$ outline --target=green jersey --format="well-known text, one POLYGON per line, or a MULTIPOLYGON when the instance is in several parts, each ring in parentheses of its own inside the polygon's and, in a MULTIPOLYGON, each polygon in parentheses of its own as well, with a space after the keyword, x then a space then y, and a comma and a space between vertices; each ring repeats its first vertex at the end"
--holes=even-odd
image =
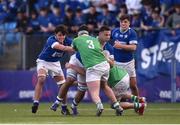
POLYGON ((73 40, 73 48, 78 51, 79 51, 82 61, 82 62, 86 69, 87 68, 91 67, 104 61, 106 61, 106 59, 104 55, 103 54, 100 43, 97 38, 86 35, 83 35, 78 37, 73 40))
POLYGON ((109 86, 113 87, 120 81, 121 81, 124 76, 128 74, 126 70, 123 69, 116 66, 114 66, 110 69, 108 82, 109 86))

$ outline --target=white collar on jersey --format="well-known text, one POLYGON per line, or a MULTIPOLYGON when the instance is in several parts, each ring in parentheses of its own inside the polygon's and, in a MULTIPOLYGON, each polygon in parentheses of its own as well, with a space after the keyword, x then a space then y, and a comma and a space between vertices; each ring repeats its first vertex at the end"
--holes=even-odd
POLYGON ((124 32, 120 26, 120 32, 123 33, 127 32, 130 28, 129 28, 126 30, 124 32))
POLYGON ((89 32, 85 30, 82 30, 78 32, 78 36, 85 35, 89 35, 89 32))

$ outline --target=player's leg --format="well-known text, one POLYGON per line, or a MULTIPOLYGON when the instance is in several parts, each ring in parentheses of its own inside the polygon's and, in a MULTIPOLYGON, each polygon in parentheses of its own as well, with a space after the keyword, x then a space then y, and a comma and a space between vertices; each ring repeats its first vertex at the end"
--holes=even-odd
POLYGON ((86 79, 85 75, 77 74, 78 88, 77 86, 78 90, 72 103, 71 107, 73 114, 73 115, 77 115, 78 114, 77 107, 80 102, 83 98, 85 94, 85 92, 86 92, 88 88, 87 89, 86 79))
POLYGON ((100 88, 100 81, 96 80, 98 81, 95 81, 87 82, 88 90, 91 96, 92 100, 97 106, 97 114, 95 115, 100 116, 104 108, 103 109, 103 105, 99 96, 100 88))
POLYGON ((130 109, 134 109, 134 103, 126 102, 120 102, 120 106, 125 110, 130 109))
POLYGON ((108 85, 107 82, 103 81, 101 81, 101 87, 105 93, 107 97, 111 100, 112 104, 112 106, 111 104, 112 108, 116 110, 116 115, 122 115, 123 111, 123 109, 119 104, 119 103, 116 98, 113 91, 112 90, 108 85))
POLYGON ((130 88, 132 92, 133 95, 139 96, 138 87, 137 86, 136 77, 130 77, 130 88))
POLYGON ((101 115, 104 108, 103 109, 103 105, 99 96, 100 88, 100 81, 103 75, 105 74, 107 75, 107 79, 106 80, 108 79, 109 71, 110 67, 108 62, 105 61, 92 67, 87 69, 86 72, 86 81, 88 88, 90 94, 93 101, 97 106, 97 111, 96 115, 99 116, 101 115))
POLYGON ((78 90, 75 96, 71 105, 71 107, 73 115, 78 115, 78 112, 77 107, 80 102, 83 98, 85 94, 85 91, 82 91, 78 90))
POLYGON ((61 104, 61 112, 63 115, 67 115, 70 114, 68 109, 67 107, 67 103, 66 99, 67 93, 70 87, 71 86, 72 86, 75 80, 75 79, 68 77, 66 80, 66 82, 62 84, 60 88, 59 89, 58 96, 56 98, 55 102, 52 104, 51 109, 51 110, 56 111, 59 106, 60 102, 61 104))
MULTIPOLYGON (((64 74, 61 68, 61 67, 60 63, 57 64, 53 64, 56 66, 52 67, 51 68, 49 73, 53 76, 53 77, 57 84, 59 88, 60 91, 65 82, 64 74)), ((58 106, 60 105, 58 104, 62 101, 61 99, 57 97, 56 101, 55 101, 51 107, 52 110, 56 111, 58 106)), ((67 110, 67 106, 66 102, 62 104, 62 108, 61 113, 66 115, 70 114, 68 108, 67 110)), ((66 101, 66 99, 63 100, 66 101)))
MULTIPOLYGON (((58 87, 60 91, 61 87, 65 81, 64 76, 65 75, 56 75, 58 76, 54 76, 54 80, 55 80, 58 86, 58 87)), ((61 101, 61 99, 59 99, 58 95, 56 99, 56 100, 53 104, 50 109, 54 111, 56 111, 59 106, 59 105, 61 101)))
POLYGON ((66 81, 61 87, 59 90, 58 96, 57 97, 56 102, 60 103, 61 101, 61 113, 64 115, 69 115, 70 113, 67 107, 67 101, 66 96, 67 98, 67 93, 69 89, 73 84, 75 81, 75 79, 68 77, 66 80, 66 81))
MULTIPOLYGON (((61 111, 62 115, 63 113, 65 114, 69 114, 68 112, 69 112, 67 108, 66 98, 67 94, 68 91, 70 86, 72 86, 72 85, 76 79, 76 75, 77 75, 76 71, 75 71, 71 69, 67 69, 67 77, 63 84, 59 87, 58 95, 54 103, 52 104, 51 109, 55 111, 56 111, 61 101, 62 105, 61 106, 61 111), (67 113, 66 112, 67 110, 67 113)), ((73 56, 75 55, 71 56, 70 63, 76 63, 75 56, 73 56)), ((63 70, 61 70, 60 75, 62 71, 63 70)))
POLYGON ((146 102, 146 98, 144 97, 140 97, 130 94, 131 93, 126 93, 122 98, 124 99, 128 99, 134 102, 145 103, 146 102))
MULTIPOLYGON (((103 105, 99 96, 100 88, 100 81, 102 74, 102 73, 100 74, 97 69, 96 71, 94 68, 96 66, 89 68, 86 70, 86 81, 89 93, 91 97, 93 102, 95 103, 97 107, 97 111, 96 115, 99 116, 102 114, 104 107, 103 109, 103 105)), ((96 68, 98 68, 97 66, 96 68)))
MULTIPOLYGON (((122 98, 131 100, 132 101, 134 105, 134 109, 136 113, 139 113, 139 115, 143 115, 146 107, 147 105, 146 98, 144 97, 138 97, 134 95, 127 93, 123 95, 122 98)), ((124 105, 123 104, 123 108, 126 107, 124 108, 128 108, 124 105)), ((128 104, 127 105, 128 107, 128 104)))
POLYGON ((39 69, 37 72, 38 76, 38 80, 36 85, 35 88, 34 99, 33 100, 32 113, 36 113, 38 109, 40 97, 41 97, 42 89, 46 79, 46 74, 47 74, 46 70, 42 69, 39 69))
MULTIPOLYGON (((139 102, 138 98, 139 99, 141 100, 142 97, 140 97, 134 96, 137 97, 133 103, 127 102, 120 102, 120 106, 125 110, 130 109, 134 109, 136 113, 140 114, 138 115, 143 115, 146 107, 147 105, 147 103, 145 102, 139 102)), ((132 99, 132 98, 131 94, 124 94, 126 95, 122 94, 117 94, 117 91, 113 91, 116 93, 116 98, 119 100, 123 99, 121 98, 128 99, 132 99)))
POLYGON ((125 68, 127 71, 130 77, 130 88, 133 95, 138 96, 139 96, 139 91, 138 90, 136 76, 135 65, 135 61, 133 60, 128 63, 127 64, 125 67, 125 68))
POLYGON ((122 115, 123 111, 123 109, 119 104, 119 102, 118 102, 112 89, 108 86, 107 81, 109 77, 109 70, 108 72, 104 72, 104 73, 101 78, 101 87, 104 91, 107 97, 111 100, 112 104, 111 107, 116 110, 116 115, 118 116, 122 115))
POLYGON ((128 102, 121 102, 120 104, 123 109, 125 110, 129 109, 133 109, 139 111, 137 112, 139 115, 143 115, 146 107, 148 105, 146 103, 142 103, 136 102, 132 103, 128 102))

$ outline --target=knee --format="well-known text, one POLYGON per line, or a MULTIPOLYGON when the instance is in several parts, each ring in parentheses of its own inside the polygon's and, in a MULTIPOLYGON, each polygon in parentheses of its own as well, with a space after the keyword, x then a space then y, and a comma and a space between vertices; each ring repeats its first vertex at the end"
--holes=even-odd
POLYGON ((43 85, 45 83, 46 77, 39 77, 38 79, 38 83, 39 85, 43 85))
POLYGON ((61 88, 66 89, 67 89, 73 85, 74 81, 73 79, 68 79, 70 78, 66 79, 65 83, 63 84, 62 84, 61 88))

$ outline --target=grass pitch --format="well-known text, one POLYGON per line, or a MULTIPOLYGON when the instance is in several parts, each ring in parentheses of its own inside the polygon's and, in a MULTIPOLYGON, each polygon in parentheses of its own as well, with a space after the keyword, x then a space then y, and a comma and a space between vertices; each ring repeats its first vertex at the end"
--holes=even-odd
POLYGON ((96 117, 95 115, 96 111, 96 107, 94 104, 90 103, 81 103, 78 108, 79 114, 78 116, 64 116, 60 114, 60 109, 59 109, 55 112, 50 110, 51 103, 40 103, 39 111, 35 114, 31 114, 31 103, 0 103, 0 123, 10 123, 14 124, 17 123, 21 124, 26 123, 33 124, 31 123, 40 124, 180 124, 180 103, 171 104, 169 103, 164 103, 148 104, 147 108, 144 115, 142 116, 137 115, 133 110, 125 110, 123 116, 115 116, 115 114, 114 110, 110 109, 108 104, 105 104, 105 109, 101 117, 96 117))

